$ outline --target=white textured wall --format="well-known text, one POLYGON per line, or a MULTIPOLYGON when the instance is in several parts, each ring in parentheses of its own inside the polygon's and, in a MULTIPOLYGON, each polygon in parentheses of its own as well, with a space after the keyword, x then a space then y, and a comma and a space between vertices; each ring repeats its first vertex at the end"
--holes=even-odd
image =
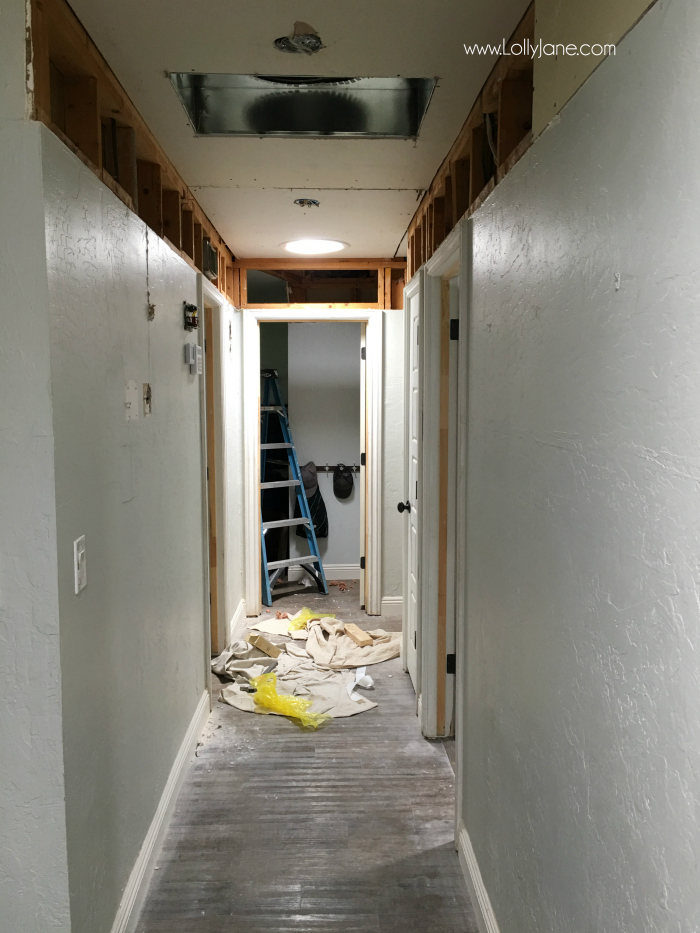
POLYGON ((54 493, 54 446, 50 385, 48 296, 46 286, 39 126, 0 118, 0 399, 0 687, 0 929, 9 933, 70 933, 64 797, 57 572, 56 567, 56 507, 54 493))
POLYGON ((192 337, 182 327, 182 302, 196 300, 196 274, 132 213, 48 130, 42 130, 51 342, 51 382, 53 398, 65 780, 72 933, 108 933, 128 877, 152 819, 176 755, 205 686, 201 447, 199 384, 183 361, 183 344, 192 337), (153 414, 128 424, 125 417, 125 383, 152 383, 153 414), (73 592, 73 539, 86 534, 88 587, 76 597, 73 592), (146 248, 151 297, 156 320, 147 322, 146 248))
POLYGON ((464 762, 467 826, 502 933, 695 933, 700 927, 700 375, 700 125, 697 120, 700 80, 700 4, 661 0, 576 95, 561 115, 474 217, 474 283, 471 316, 468 547, 467 739, 464 762))
MULTIPOLYGON (((288 329, 288 401, 290 424, 300 464, 313 460, 317 466, 360 463, 360 324, 336 323, 292 323, 288 329)), ((329 523, 329 537, 318 539, 322 560, 329 565, 359 565, 360 549, 360 497, 356 473, 352 494, 348 499, 338 500, 333 493, 332 474, 318 474, 320 490, 327 508, 329 523)), ((291 554, 308 553, 305 541, 292 533, 290 537, 291 554)))

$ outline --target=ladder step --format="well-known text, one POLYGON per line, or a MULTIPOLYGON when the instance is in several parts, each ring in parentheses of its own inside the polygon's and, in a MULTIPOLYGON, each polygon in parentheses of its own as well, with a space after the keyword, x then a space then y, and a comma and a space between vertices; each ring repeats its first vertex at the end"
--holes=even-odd
POLYGON ((281 442, 277 443, 265 443, 261 444, 261 449, 263 450, 286 449, 290 449, 294 446, 290 443, 286 443, 281 442))
POLYGON ((279 488, 296 486, 300 485, 300 481, 296 480, 289 480, 285 481, 280 481, 262 482, 259 487, 262 489, 279 488))
POLYGON ((261 412, 270 412, 272 411, 280 413, 285 414, 285 409, 281 406, 261 406, 261 412))
POLYGON ((295 519, 276 520, 263 523, 263 529, 266 530, 272 528, 297 526, 298 525, 309 525, 309 520, 305 518, 293 518, 295 519))
POLYGON ((278 568, 289 567, 297 565, 304 565, 319 562, 319 558, 312 555, 306 557, 294 558, 277 561, 268 562, 267 566, 269 570, 278 568))

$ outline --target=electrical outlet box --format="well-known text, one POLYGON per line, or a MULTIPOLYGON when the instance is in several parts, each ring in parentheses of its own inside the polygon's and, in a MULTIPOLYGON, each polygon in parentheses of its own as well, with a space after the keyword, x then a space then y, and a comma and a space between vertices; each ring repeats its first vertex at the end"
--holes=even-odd
POLYGON ((85 535, 74 541, 74 589, 76 596, 87 584, 86 551, 85 535))

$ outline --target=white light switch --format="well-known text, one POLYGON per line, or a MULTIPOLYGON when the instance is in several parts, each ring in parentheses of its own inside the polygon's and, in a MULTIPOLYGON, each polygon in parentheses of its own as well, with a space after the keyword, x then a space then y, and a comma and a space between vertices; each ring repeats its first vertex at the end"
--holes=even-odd
POLYGON ((87 584, 86 552, 85 537, 84 535, 74 541, 74 578, 75 594, 78 594, 87 584))

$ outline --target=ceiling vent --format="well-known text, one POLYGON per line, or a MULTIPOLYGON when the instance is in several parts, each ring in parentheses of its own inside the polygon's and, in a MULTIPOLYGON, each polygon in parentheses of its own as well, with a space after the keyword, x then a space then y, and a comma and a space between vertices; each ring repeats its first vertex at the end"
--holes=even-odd
POLYGON ((184 72, 169 75, 197 136, 351 137, 412 139, 417 137, 436 84, 435 78, 410 78, 334 77, 291 75, 253 75, 207 74, 184 72))
POLYGON ((274 40, 274 47, 281 51, 293 53, 304 53, 310 55, 318 52, 324 47, 321 39, 314 28, 305 22, 295 21, 293 32, 288 36, 284 36, 274 40))

